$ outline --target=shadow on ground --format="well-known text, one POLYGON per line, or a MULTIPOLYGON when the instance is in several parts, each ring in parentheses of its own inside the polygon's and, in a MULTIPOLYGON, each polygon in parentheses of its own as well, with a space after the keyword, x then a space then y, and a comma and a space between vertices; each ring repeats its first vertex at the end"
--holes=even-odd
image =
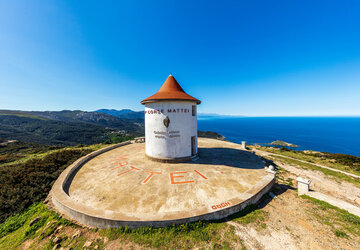
POLYGON ((244 150, 229 148, 198 148, 199 160, 190 163, 193 164, 216 165, 223 165, 231 167, 249 169, 259 169, 264 168, 264 163, 262 158, 250 152, 244 150))

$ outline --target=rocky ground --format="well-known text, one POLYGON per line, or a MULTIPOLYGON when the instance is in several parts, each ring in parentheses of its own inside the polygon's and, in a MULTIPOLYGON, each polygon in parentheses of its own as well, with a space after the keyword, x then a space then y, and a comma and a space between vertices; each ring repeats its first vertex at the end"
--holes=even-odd
POLYGON ((312 212, 319 208, 311 201, 297 196, 296 190, 284 185, 277 185, 273 193, 277 196, 267 203, 261 204, 262 208, 266 215, 263 223, 267 226, 263 228, 258 227, 252 223, 247 225, 240 224, 232 221, 228 222, 235 227, 237 236, 242 239, 246 248, 251 249, 358 249, 360 245, 360 239, 359 235, 352 235, 347 238, 343 238, 335 236, 333 226, 324 224, 321 218, 315 213, 312 212))
MULTIPOLYGON (((360 189, 359 187, 348 182, 342 181, 325 174, 322 172, 304 168, 300 167, 295 164, 286 164, 281 161, 281 158, 274 158, 272 153, 259 150, 256 150, 256 153, 268 159, 274 160, 274 163, 278 166, 287 171, 286 178, 290 178, 295 180, 298 176, 306 178, 311 180, 310 189, 332 196, 353 204, 360 207, 360 189)), ((360 181, 360 177, 358 180, 360 181)))

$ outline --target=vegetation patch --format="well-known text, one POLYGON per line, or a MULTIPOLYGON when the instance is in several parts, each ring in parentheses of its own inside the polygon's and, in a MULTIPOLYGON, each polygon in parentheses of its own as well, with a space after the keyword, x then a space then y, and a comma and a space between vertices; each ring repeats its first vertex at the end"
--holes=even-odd
POLYGON ((323 152, 316 152, 308 150, 309 151, 298 151, 290 149, 283 147, 279 148, 267 147, 262 146, 257 148, 259 149, 268 152, 290 157, 300 160, 315 163, 329 167, 348 172, 360 175, 360 157, 344 154, 331 153, 323 152))
POLYGON ((23 163, 16 163, 0 167, 0 224, 8 217, 17 213, 21 213, 27 208, 35 202, 43 201, 46 197, 52 186, 55 181, 64 169, 77 159, 99 148, 101 146, 97 145, 98 146, 65 148, 51 152, 42 154, 41 157, 30 159, 23 163))
POLYGON ((0 249, 12 249, 16 248, 22 244, 25 240, 32 238, 37 237, 41 238, 49 236, 59 225, 71 225, 71 223, 67 220, 60 218, 58 214, 50 210, 41 202, 33 205, 23 213, 12 216, 7 219, 4 223, 0 224, 0 249))
POLYGON ((348 235, 344 232, 339 230, 335 230, 334 232, 335 236, 344 238, 348 238, 348 235))
POLYGON ((55 244, 53 240, 57 237, 61 238, 59 245, 63 247, 71 247, 71 249, 82 249, 86 241, 89 241, 88 236, 80 235, 75 238, 63 233, 68 226, 87 233, 85 235, 93 235, 91 242, 91 248, 98 246, 100 249, 106 246, 104 239, 108 242, 116 240, 125 245, 139 245, 145 248, 149 247, 160 248, 174 248, 179 249, 199 247, 212 248, 223 248, 228 249, 241 247, 242 243, 235 233, 234 227, 224 222, 197 222, 171 226, 163 228, 144 227, 135 229, 130 229, 126 227, 111 229, 91 230, 72 224, 68 220, 60 218, 58 214, 50 210, 41 202, 33 205, 22 214, 18 214, 8 218, 3 224, 0 224, 0 249, 13 249, 18 248, 25 240, 33 239, 32 245, 44 249, 52 249, 55 244), (58 231, 60 227, 64 231, 58 231))
POLYGON ((277 166, 277 173, 276 175, 277 183, 280 184, 286 185, 290 187, 294 187, 293 179, 285 176, 288 175, 289 171, 279 166, 277 166))
POLYGON ((273 145, 279 146, 290 147, 300 147, 297 145, 286 142, 278 140, 274 141, 268 144, 273 145))
POLYGON ((23 112, 8 110, 0 110, 0 115, 8 116, 12 116, 23 117, 29 118, 42 120, 46 120, 46 119, 35 115, 29 114, 23 112))
POLYGON ((269 158, 275 160, 276 160, 285 164, 288 164, 298 166, 304 169, 308 169, 312 170, 319 171, 328 176, 331 177, 340 182, 342 181, 346 181, 360 187, 360 183, 359 178, 352 177, 339 172, 334 171, 330 169, 323 168, 309 163, 302 162, 298 160, 294 159, 284 158, 280 156, 276 156, 274 155, 272 156, 268 156, 265 158, 269 158))
POLYGON ((35 143, 49 145, 66 145, 89 144, 99 143, 103 142, 103 137, 109 130, 102 126, 77 122, 67 122, 51 120, 43 120, 26 117, 22 117, 10 115, 0 115, 0 134, 2 138, 10 140, 17 140, 25 142, 35 143))
POLYGON ((115 144, 123 142, 130 140, 132 140, 136 137, 129 135, 124 135, 116 133, 108 133, 105 137, 105 139, 104 143, 107 144, 115 144))
POLYGON ((50 146, 32 143, 15 142, 5 145, 7 146, 0 146, 0 167, 6 165, 22 163, 29 159, 33 158, 37 158, 39 156, 50 153, 51 151, 58 150, 64 148, 64 146, 50 146))
POLYGON ((107 237, 111 240, 119 239, 123 241, 131 241, 144 246, 159 248, 166 246, 170 248, 191 248, 202 245, 209 245, 230 246, 237 238, 234 232, 234 228, 225 223, 207 222, 198 221, 200 222, 189 223, 161 228, 144 227, 136 229, 129 229, 125 227, 113 229, 100 230, 100 234, 107 237), (226 235, 226 241, 224 238, 222 235, 226 235))
MULTIPOLYGON (((140 136, 144 134, 144 118, 127 119, 114 117, 109 115, 95 112, 73 111, 49 111, 41 112, 0 110, 0 137, 7 140, 17 140, 25 142, 30 142, 47 145, 69 145, 102 143, 106 140, 109 133, 121 133, 125 136, 129 135, 140 136)), ((140 116, 143 116, 143 111, 140 116)))
POLYGON ((360 236, 360 217, 357 216, 350 213, 345 210, 341 209, 326 202, 310 197, 306 195, 302 195, 301 197, 310 201, 315 205, 310 212, 317 218, 319 222, 327 225, 331 227, 336 237, 349 238, 349 234, 360 236))
MULTIPOLYGON (((229 217, 232 221, 245 225, 251 224, 253 226, 259 231, 266 228, 267 226, 265 222, 265 221, 268 217, 268 213, 265 211, 261 209, 256 205, 254 204, 250 204, 252 205, 249 205, 239 212, 229 217)), ((260 203, 264 201, 265 199, 269 199, 267 195, 264 195, 261 200, 260 203)))

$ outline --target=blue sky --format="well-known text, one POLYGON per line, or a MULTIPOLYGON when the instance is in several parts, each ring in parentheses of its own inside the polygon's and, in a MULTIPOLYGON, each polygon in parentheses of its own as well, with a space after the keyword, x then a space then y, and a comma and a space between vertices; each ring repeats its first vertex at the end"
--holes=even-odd
POLYGON ((0 0, 0 109, 41 110, 92 110, 106 108, 142 110, 141 100, 155 93, 171 72, 187 92, 202 101, 198 112, 256 116, 305 116, 360 115, 360 1, 306 1, 267 1, 111 1, 34 1, 0 0))

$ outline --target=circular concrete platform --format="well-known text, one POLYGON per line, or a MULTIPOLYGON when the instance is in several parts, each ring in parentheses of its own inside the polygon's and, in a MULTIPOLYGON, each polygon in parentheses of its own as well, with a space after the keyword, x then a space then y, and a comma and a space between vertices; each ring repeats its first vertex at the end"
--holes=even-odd
POLYGON ((124 143, 94 152, 80 159, 66 169, 55 183, 51 192, 53 203, 58 210, 69 217, 87 225, 103 228, 123 226, 135 227, 142 226, 153 226, 157 227, 200 220, 221 219, 244 208, 246 205, 257 202, 272 186, 275 182, 275 175, 264 170, 264 164, 260 158, 247 151, 241 150, 239 144, 211 139, 199 138, 199 158, 196 162, 176 163, 164 163, 152 161, 145 156, 143 143, 124 143))

